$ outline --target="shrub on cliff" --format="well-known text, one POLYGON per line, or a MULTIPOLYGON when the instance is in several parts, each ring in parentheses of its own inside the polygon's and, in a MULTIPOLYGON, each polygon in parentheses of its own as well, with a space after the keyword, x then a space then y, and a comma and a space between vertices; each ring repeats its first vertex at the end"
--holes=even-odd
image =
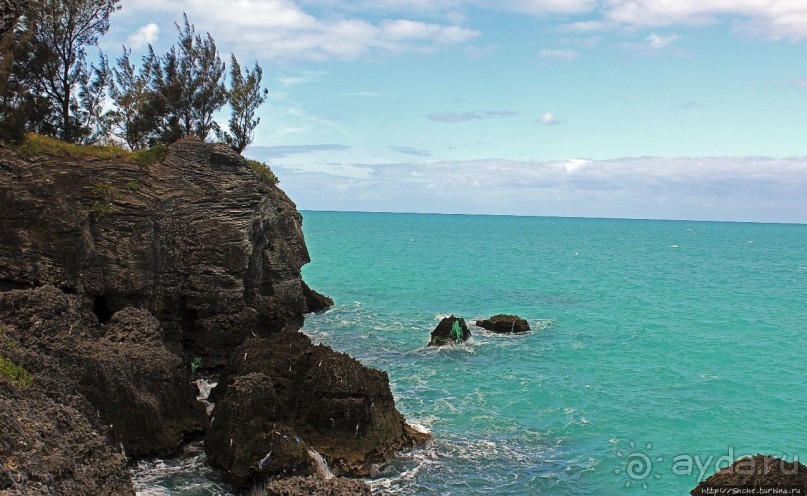
POLYGON ((267 164, 253 159, 247 159, 248 165, 258 178, 264 183, 270 185, 279 185, 279 180, 275 174, 271 170, 267 164))

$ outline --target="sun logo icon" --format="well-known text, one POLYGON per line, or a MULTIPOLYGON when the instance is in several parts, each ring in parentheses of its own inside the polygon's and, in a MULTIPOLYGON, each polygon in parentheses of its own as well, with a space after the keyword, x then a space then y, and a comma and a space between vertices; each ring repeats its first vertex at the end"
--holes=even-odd
POLYGON ((616 452, 617 456, 623 459, 622 466, 614 470, 614 475, 626 474, 628 478, 624 485, 625 488, 632 488, 634 484, 641 485, 642 489, 646 490, 649 486, 648 481, 661 479, 661 475, 654 472, 654 463, 659 463, 664 461, 663 456, 659 456, 653 457, 651 452, 653 447, 652 443, 647 443, 643 448, 637 448, 636 443, 632 441, 629 444, 629 450, 619 450, 616 452))

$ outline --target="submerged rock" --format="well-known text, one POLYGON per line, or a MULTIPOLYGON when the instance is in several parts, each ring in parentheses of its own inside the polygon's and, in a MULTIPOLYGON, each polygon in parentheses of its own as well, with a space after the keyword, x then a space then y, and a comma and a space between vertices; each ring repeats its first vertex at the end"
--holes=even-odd
POLYGON ((436 328, 431 332, 429 346, 440 346, 452 344, 458 344, 466 342, 472 336, 464 319, 452 315, 442 319, 436 328))
POLYGON ((522 333, 530 331, 529 323, 524 319, 514 315, 497 314, 489 318, 489 319, 477 320, 475 324, 477 326, 496 333, 522 333))
POLYGON ((698 484, 698 486, 689 493, 694 496, 722 494, 807 494, 807 467, 797 461, 789 462, 775 457, 758 454, 751 457, 741 458, 728 467, 724 468, 698 484), (781 492, 774 492, 777 488, 781 492))

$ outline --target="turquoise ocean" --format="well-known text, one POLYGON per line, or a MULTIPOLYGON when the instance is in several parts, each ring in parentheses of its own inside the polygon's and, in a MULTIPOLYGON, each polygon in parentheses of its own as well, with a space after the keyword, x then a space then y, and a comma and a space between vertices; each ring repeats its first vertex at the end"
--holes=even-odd
MULTIPOLYGON (((302 272, 309 285, 336 300, 333 309, 307 318, 303 331, 312 338, 388 373, 398 409, 411 421, 431 431, 435 441, 398 457, 369 482, 378 494, 428 495, 537 494, 562 495, 687 494, 699 480, 743 455, 761 453, 807 460, 807 319, 807 225, 487 216, 323 212, 305 211, 304 230, 312 261, 302 272), (514 313, 530 321, 532 333, 503 337, 472 326, 473 341, 465 345, 435 349, 427 347, 430 332, 444 315, 455 314, 471 322, 499 313, 514 313)), ((159 475, 166 463, 140 464, 135 475, 141 494, 221 494, 221 485, 201 480, 210 473, 186 461, 167 478, 159 475)))

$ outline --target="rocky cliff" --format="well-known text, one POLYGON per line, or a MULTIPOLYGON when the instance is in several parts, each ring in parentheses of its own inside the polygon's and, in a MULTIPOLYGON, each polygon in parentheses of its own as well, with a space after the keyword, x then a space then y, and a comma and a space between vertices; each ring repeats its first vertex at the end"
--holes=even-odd
POLYGON ((105 323, 114 313, 128 306, 146 309, 163 324, 166 344, 192 358, 200 357, 205 368, 223 365, 230 351, 253 333, 264 335, 287 328, 298 329, 306 310, 306 288, 299 271, 309 258, 301 230, 301 217, 295 206, 279 188, 259 181, 242 158, 226 147, 185 140, 172 146, 165 160, 146 166, 123 160, 66 159, 41 155, 22 159, 6 151, 0 158, 0 209, 5 213, 0 221, 0 288, 15 289, 53 285, 68 293, 90 297, 99 322, 105 323))
POLYGON ((18 154, 0 145, 0 361, 30 374, 30 381, 0 373, 0 415, 15 428, 0 431, 0 491, 108 494, 132 492, 125 466, 134 457, 173 453, 187 437, 207 433, 206 446, 211 462, 236 487, 245 487, 270 477, 314 474, 308 448, 319 450, 340 474, 363 475, 397 449, 423 438, 409 429, 395 407, 386 376, 326 347, 315 347, 299 331, 305 313, 328 304, 328 299, 307 288, 299 271, 309 260, 296 207, 279 188, 260 179, 239 156, 226 147, 185 140, 169 147, 166 158, 145 166, 126 159, 76 158, 18 154), (213 397, 220 402, 213 411, 211 429, 201 404, 195 401, 190 372, 197 364, 205 375, 224 374, 213 397), (27 450, 34 438, 41 450, 27 450), (85 453, 71 460, 70 453, 85 453))

